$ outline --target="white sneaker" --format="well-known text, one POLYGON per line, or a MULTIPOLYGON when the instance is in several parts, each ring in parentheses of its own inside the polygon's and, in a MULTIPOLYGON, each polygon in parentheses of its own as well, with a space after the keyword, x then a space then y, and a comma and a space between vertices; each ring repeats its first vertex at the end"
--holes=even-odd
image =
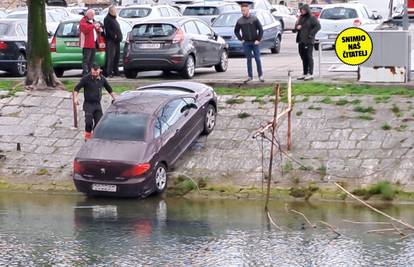
POLYGON ((313 75, 306 75, 304 79, 305 81, 312 80, 313 80, 313 75))
POLYGON ((307 76, 303 75, 301 76, 300 76, 296 79, 299 80, 305 80, 305 77, 307 76))
POLYGON ((264 82, 265 81, 263 76, 260 76, 259 78, 260 82, 264 82))

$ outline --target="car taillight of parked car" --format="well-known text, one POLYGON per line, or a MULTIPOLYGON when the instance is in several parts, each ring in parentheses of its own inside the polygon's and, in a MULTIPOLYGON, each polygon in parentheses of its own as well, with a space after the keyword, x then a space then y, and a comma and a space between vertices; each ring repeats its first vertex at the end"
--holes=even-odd
POLYGON ((73 163, 73 172, 77 174, 82 174, 84 172, 84 168, 81 164, 81 163, 76 160, 74 160, 73 163))
POLYGON ((181 43, 184 39, 184 32, 180 29, 178 29, 175 33, 174 37, 172 41, 173 44, 177 43, 181 43))
POLYGON ((52 39, 50 46, 50 52, 56 52, 56 39, 55 35, 52 39))
POLYGON ((3 50, 8 48, 8 46, 6 42, 0 41, 0 50, 3 50))
POLYGON ((355 19, 353 23, 354 26, 361 26, 362 22, 358 19, 355 19))
POLYGON ((128 169, 121 174, 121 176, 126 177, 134 177, 139 176, 147 172, 151 167, 150 163, 143 163, 134 166, 128 169))

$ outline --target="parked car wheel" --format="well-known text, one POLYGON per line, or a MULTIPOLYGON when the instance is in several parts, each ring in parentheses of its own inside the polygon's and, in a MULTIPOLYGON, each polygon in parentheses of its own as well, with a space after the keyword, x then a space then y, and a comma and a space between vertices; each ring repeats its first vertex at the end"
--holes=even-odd
POLYGON ((319 43, 315 43, 314 46, 315 51, 318 51, 319 49, 319 43))
MULTIPOLYGON (((21 77, 26 75, 27 70, 26 65, 27 67, 26 62, 17 62, 13 67, 13 68, 11 71, 11 72, 13 76, 17 76, 21 77)), ((26 57, 24 53, 20 53, 18 57, 17 56, 17 60, 26 60, 26 57)))
POLYGON ((216 124, 216 115, 217 113, 215 107, 211 104, 209 104, 206 111, 204 122, 204 128, 202 133, 203 135, 207 135, 211 133, 213 130, 216 124))
POLYGON ((126 78, 128 78, 133 79, 137 77, 138 71, 134 69, 124 69, 124 73, 126 78))
POLYGON ((276 54, 280 53, 281 45, 281 37, 279 34, 275 39, 274 44, 274 46, 275 47, 271 48, 271 53, 276 54))
POLYGON ((218 64, 214 66, 216 71, 219 72, 225 72, 227 70, 228 64, 228 54, 226 50, 223 50, 222 54, 221 55, 219 64, 218 64))
POLYGON ((60 68, 55 68, 54 71, 57 77, 62 77, 64 73, 65 70, 60 68))
POLYGON ((161 193, 164 192, 167 186, 167 182, 168 178, 167 173, 167 169, 165 165, 161 163, 159 163, 156 168, 155 174, 154 177, 155 182, 156 190, 157 193, 161 193))
POLYGON ((193 78, 195 73, 195 64, 194 57, 191 55, 189 55, 186 61, 184 69, 181 72, 181 74, 184 78, 189 79, 193 78))

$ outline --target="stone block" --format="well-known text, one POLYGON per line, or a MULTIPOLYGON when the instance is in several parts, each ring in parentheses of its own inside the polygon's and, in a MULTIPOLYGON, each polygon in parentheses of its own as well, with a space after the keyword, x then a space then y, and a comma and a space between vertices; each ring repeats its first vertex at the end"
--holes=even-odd
POLYGON ((336 149, 338 146, 339 142, 337 141, 329 141, 325 142, 312 142, 311 147, 311 148, 316 149, 328 149, 326 150, 332 149, 336 149))
POLYGON ((54 153, 56 149, 55 147, 45 146, 39 146, 35 151, 35 153, 40 154, 50 154, 54 153))
POLYGON ((68 147, 73 145, 75 141, 75 139, 61 139, 57 140, 55 144, 54 145, 54 146, 59 147, 68 147))
POLYGON ((10 117, 0 116, 0 125, 15 125, 19 124, 22 120, 21 118, 15 117, 10 117))

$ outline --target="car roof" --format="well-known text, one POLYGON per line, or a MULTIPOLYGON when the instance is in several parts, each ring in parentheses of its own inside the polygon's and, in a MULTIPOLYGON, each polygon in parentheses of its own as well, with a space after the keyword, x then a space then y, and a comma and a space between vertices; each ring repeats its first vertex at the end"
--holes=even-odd
POLYGON ((147 4, 144 4, 140 5, 130 5, 122 7, 121 10, 123 9, 136 8, 148 8, 152 9, 150 8, 163 7, 172 7, 169 5, 153 5, 147 4))
POLYGON ((188 5, 185 7, 218 7, 231 4, 237 4, 236 2, 232 2, 224 1, 225 2, 217 1, 210 1, 206 2, 201 2, 188 5))
MULTIPOLYGON (((260 9, 251 9, 250 12, 252 14, 254 14, 262 12, 269 12, 271 11, 260 9)), ((227 11, 222 13, 222 15, 227 14, 240 14, 241 17, 241 14, 242 16, 241 11, 234 10, 232 11, 227 11)))
POLYGON ((4 19, 0 19, 0 23, 14 24, 16 23, 23 22, 27 22, 27 19, 17 18, 2 18, 4 19))
POLYGON ((361 7, 365 6, 364 4, 360 3, 337 3, 339 4, 334 4, 324 5, 323 7, 324 9, 328 9, 338 7, 342 7, 351 8, 356 6, 361 7))
POLYGON ((159 18, 147 19, 141 22, 134 24, 136 25, 140 24, 153 23, 165 23, 174 24, 176 25, 181 24, 189 20, 196 20, 203 21, 195 17, 189 17, 183 16, 181 17, 167 17, 159 18))

